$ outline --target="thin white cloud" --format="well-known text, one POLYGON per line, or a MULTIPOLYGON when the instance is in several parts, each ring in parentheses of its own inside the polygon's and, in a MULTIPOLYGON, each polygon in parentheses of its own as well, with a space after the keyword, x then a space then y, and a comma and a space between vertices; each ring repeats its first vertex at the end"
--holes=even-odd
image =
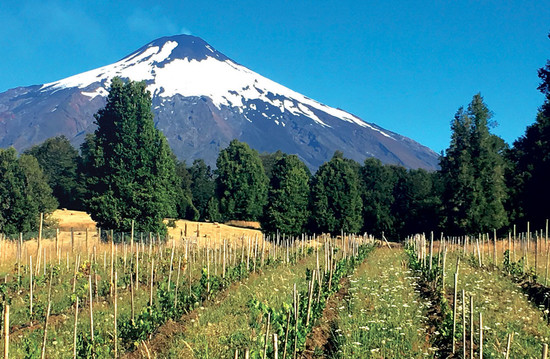
POLYGON ((177 24, 177 23, 163 13, 163 11, 159 6, 147 9, 135 8, 131 14, 127 17, 126 22, 128 30, 140 34, 145 35, 152 39, 158 37, 179 34, 191 34, 190 30, 177 24))

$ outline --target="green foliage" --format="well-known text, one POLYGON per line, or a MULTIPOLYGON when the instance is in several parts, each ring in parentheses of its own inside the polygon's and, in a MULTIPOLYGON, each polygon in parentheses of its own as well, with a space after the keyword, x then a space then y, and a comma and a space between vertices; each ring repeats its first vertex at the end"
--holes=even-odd
POLYGON ((379 159, 372 158, 367 158, 361 170, 361 185, 363 204, 364 229, 379 236, 383 232, 390 234, 394 224, 394 218, 391 213, 391 208, 394 202, 393 190, 396 182, 393 173, 392 167, 384 166, 379 159))
POLYGON ((175 166, 176 181, 181 183, 176 188, 176 210, 179 218, 182 218, 192 220, 199 220, 199 213, 193 203, 191 189, 192 179, 191 175, 186 166, 185 161, 181 162, 174 158, 175 166))
MULTIPOLYGON (((118 327, 123 344, 127 349, 135 348, 161 325, 169 319, 176 319, 195 308, 200 303, 227 288, 233 283, 248 276, 253 267, 247 269, 246 262, 227 268, 225 277, 208 274, 206 266, 203 268, 201 277, 199 281, 191 285, 190 290, 186 290, 178 293, 178 299, 176 302, 175 283, 168 283, 167 279, 160 283, 156 292, 157 299, 152 306, 149 305, 142 310, 133 321, 128 317, 121 318, 118 322, 118 327)), ((281 261, 269 261, 264 265, 270 265, 277 266, 281 261)))
POLYGON ((166 228, 162 221, 166 217, 175 217, 176 210, 177 189, 181 187, 175 172, 175 166, 171 151, 163 134, 154 127, 153 115, 151 111, 151 97, 143 82, 124 82, 116 77, 112 82, 110 91, 105 108, 99 110, 95 117, 98 127, 93 137, 88 137, 82 148, 83 166, 86 176, 87 195, 85 203, 93 218, 101 228, 128 231, 134 219, 137 231, 164 232, 166 228))
POLYGON ((445 222, 445 227, 448 232, 456 234, 477 233, 501 228, 509 223, 504 208, 507 196, 504 174, 506 166, 503 155, 505 148, 504 141, 489 132, 489 122, 491 115, 480 94, 476 94, 465 112, 461 107, 455 116, 451 126, 452 134, 450 145, 440 162, 440 171, 444 186, 443 199, 445 222))
POLYGON ((358 232, 362 226, 362 219, 361 214, 362 206, 362 202, 360 194, 359 183, 358 165, 354 162, 348 159, 344 159, 342 153, 336 152, 330 161, 322 165, 312 179, 311 190, 311 205, 312 219, 316 230, 323 232, 337 233, 341 231, 352 233, 358 232))
POLYGON ((190 191, 191 191, 193 203, 198 211, 200 220, 209 219, 213 221, 218 220, 217 216, 213 219, 209 214, 208 208, 210 199, 215 195, 215 184, 211 168, 201 159, 194 161, 192 165, 188 170, 191 178, 190 191))
POLYGON ((393 195, 395 199, 392 208, 392 216, 395 218, 393 231, 400 239, 404 239, 408 234, 437 231, 440 223, 441 191, 438 173, 430 173, 422 169, 417 169, 401 173, 394 188, 393 195))
MULTIPOLYGON (((348 257, 337 262, 331 279, 328 272, 321 280, 317 279, 312 292, 319 295, 319 301, 313 299, 310 310, 310 320, 307 324, 308 300, 308 290, 300 291, 297 312, 291 303, 285 303, 279 308, 272 307, 254 297, 248 303, 252 319, 250 326, 258 331, 261 331, 261 323, 267 321, 267 317, 270 316, 271 329, 281 340, 279 344, 279 352, 283 352, 286 345, 287 353, 292 353, 295 345, 299 353, 304 349, 308 334, 312 331, 316 321, 321 317, 329 297, 340 289, 340 282, 345 276, 349 276, 358 265, 362 263, 374 248, 372 245, 360 245, 356 256, 348 257), (288 341, 283 341, 288 330, 288 341), (287 327, 289 313, 291 319, 287 327)), ((257 338, 257 347, 263 348, 265 343, 263 335, 257 338)), ((269 358, 273 352, 273 344, 269 341, 267 352, 269 358)), ((306 280, 312 271, 306 270, 306 280)))
POLYGON ((268 204, 265 211, 265 219, 262 227, 265 230, 273 232, 279 231, 291 235, 299 235, 303 232, 309 216, 308 207, 310 172, 303 162, 295 155, 285 155, 273 164, 272 176, 270 186, 268 198, 268 204))
POLYGON ((0 149, 0 230, 6 234, 13 236, 20 232, 34 231, 38 229, 40 214, 41 212, 46 214, 50 213, 57 207, 57 203, 55 199, 52 195, 52 191, 45 180, 44 175, 37 161, 34 157, 27 155, 22 155, 19 159, 14 148, 0 149))
POLYGON ((257 152, 253 150, 245 143, 236 140, 232 140, 227 148, 223 149, 220 153, 217 160, 217 168, 216 191, 219 202, 219 207, 222 218, 227 219, 231 219, 253 221, 259 220, 262 216, 264 207, 267 201, 268 180, 257 152))
POLYGON ((259 154, 264 170, 269 180, 270 181, 271 181, 274 173, 274 167, 276 163, 286 155, 286 154, 279 150, 275 151, 277 152, 271 153, 263 153, 259 154))
POLYGON ((521 258, 519 261, 515 262, 510 258, 510 251, 506 250, 504 253, 503 267, 505 272, 507 272, 511 275, 517 277, 523 276, 524 272, 523 270, 524 266, 524 258, 521 258))
POLYGON ((79 157, 78 151, 73 147, 65 136, 59 136, 48 139, 41 144, 34 146, 23 153, 34 156, 42 169, 53 192, 53 196, 57 199, 61 208, 78 209, 82 209, 82 205, 80 195, 82 191, 79 187, 77 176, 77 168, 79 157))

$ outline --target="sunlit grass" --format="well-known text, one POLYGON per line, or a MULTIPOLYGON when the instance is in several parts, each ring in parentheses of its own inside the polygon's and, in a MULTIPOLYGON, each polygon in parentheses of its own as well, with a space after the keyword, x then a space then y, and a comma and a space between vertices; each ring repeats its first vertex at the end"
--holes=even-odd
MULTIPOLYGON (((550 334, 550 328, 544 318, 544 313, 531 303, 518 285, 499 271, 480 268, 467 261, 461 260, 459 267, 458 291, 465 290, 466 296, 467 337, 470 333, 470 324, 469 297, 473 295, 474 307, 474 342, 479 345, 479 312, 483 312, 484 342, 484 356, 493 357, 501 357, 505 354, 508 334, 514 333, 510 351, 510 358, 516 358, 539 357, 542 351, 542 344, 548 341, 550 334)), ((456 267, 456 252, 448 255, 445 286, 448 293, 453 293, 454 287, 454 274, 456 267)), ((457 316, 460 321, 462 317, 462 300, 459 295, 457 311, 457 316)), ((458 345, 460 349, 463 343, 459 340, 458 345)))
POLYGON ((339 307, 332 309, 338 311, 339 317, 337 328, 333 334, 339 351, 334 356, 341 358, 418 358, 433 357, 436 348, 431 348, 429 339, 426 335, 426 313, 425 309, 431 305, 420 297, 416 282, 416 274, 406 267, 406 255, 400 248, 390 249, 383 247, 373 252, 364 264, 359 267, 351 278, 350 296, 348 300, 339 307))

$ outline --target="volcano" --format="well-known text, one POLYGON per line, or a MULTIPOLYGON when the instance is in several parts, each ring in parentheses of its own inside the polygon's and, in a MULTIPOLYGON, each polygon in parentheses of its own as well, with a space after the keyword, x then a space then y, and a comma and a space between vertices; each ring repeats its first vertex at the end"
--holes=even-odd
POLYGON ((83 142, 85 134, 95 131, 94 115, 105 103, 111 81, 115 76, 136 81, 145 81, 152 97, 152 108, 157 126, 165 135, 177 158, 189 162, 200 157, 213 166, 220 150, 235 138, 247 143, 259 152, 273 152, 277 150, 298 155, 310 169, 315 170, 324 162, 330 159, 336 150, 343 152, 345 156, 361 163, 367 157, 375 157, 387 164, 395 164, 410 168, 437 169, 439 156, 428 148, 410 139, 363 120, 343 110, 327 106, 266 78, 239 64, 216 50, 202 39, 187 35, 158 38, 115 63, 47 84, 15 88, 0 94, 0 147, 14 146, 19 152, 52 136, 65 135, 76 146, 83 142))

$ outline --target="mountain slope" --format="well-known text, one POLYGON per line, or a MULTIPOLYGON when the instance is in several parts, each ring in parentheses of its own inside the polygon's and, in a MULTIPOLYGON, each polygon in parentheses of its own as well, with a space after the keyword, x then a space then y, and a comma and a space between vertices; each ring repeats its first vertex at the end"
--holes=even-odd
POLYGON ((322 104, 272 81, 233 61, 214 49, 200 38, 184 35, 157 39, 115 63, 48 84, 12 89, 0 94, 0 147, 13 146, 20 151, 55 135, 64 134, 76 144, 82 142, 84 134, 95 129, 93 114, 104 104, 111 79, 116 76, 146 82, 151 93, 157 127, 163 131, 175 153, 181 159, 192 160, 201 157, 211 164, 215 163, 218 151, 235 138, 248 143, 259 152, 280 150, 297 154, 313 170, 330 158, 335 150, 343 151, 345 156, 361 162, 367 157, 377 157, 385 163, 401 164, 406 167, 433 169, 437 167, 437 154, 412 140, 364 121, 349 113, 322 104))

